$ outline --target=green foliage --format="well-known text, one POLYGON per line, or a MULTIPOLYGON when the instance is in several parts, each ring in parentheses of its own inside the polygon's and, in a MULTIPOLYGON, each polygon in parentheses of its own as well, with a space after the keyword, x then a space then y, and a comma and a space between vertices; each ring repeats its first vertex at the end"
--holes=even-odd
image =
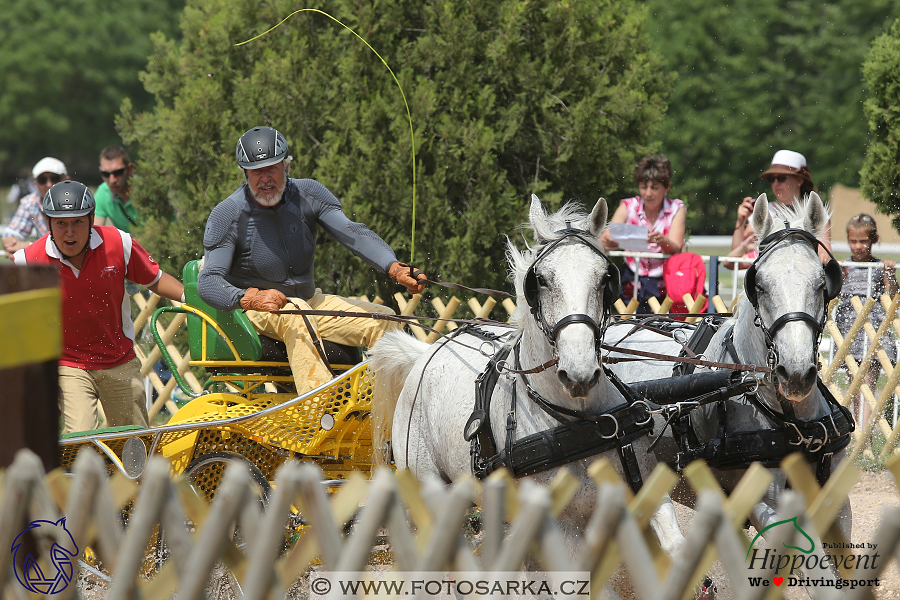
MULTIPOLYGON (((900 215, 900 22, 896 21, 890 31, 874 41, 863 66, 866 85, 871 91, 865 103, 865 113, 868 119, 869 129, 872 137, 868 147, 864 166, 861 172, 861 186, 863 194, 874 201, 882 212, 900 215)), ((894 227, 900 229, 900 216, 894 219, 894 227)))
POLYGON ((0 172, 7 176, 16 175, 20 169, 29 168, 43 156, 50 155, 64 159, 71 174, 78 176, 89 172, 88 181, 99 183, 97 156, 104 145, 120 143, 113 123, 123 98, 130 97, 143 109, 152 107, 151 96, 144 91, 137 76, 151 50, 149 34, 160 29, 170 35, 177 34, 177 19, 184 0, 119 0, 113 4, 96 0, 0 0, 0 124, 0 172))
POLYGON ((897 12, 897 0, 815 2, 810 0, 758 0, 753 2, 693 0, 680 1, 648 0, 648 32, 679 78, 670 98, 667 118, 661 132, 662 150, 671 158, 676 171, 672 194, 689 200, 688 222, 694 234, 730 234, 741 197, 767 192, 771 198, 771 187, 758 178, 778 149, 787 148, 806 155, 814 181, 820 190, 826 192, 836 183, 856 186, 867 140, 862 104, 867 92, 862 82, 861 66, 869 41, 879 35, 897 12))
MULTIPOLYGON (((569 198, 582 199, 588 210, 600 195, 615 200, 633 185, 629 176, 636 159, 653 148, 646 142, 660 120, 671 81, 641 32, 645 14, 631 0, 589 2, 523 1, 487 3, 450 0, 375 2, 337 1, 318 5, 364 37, 393 68, 408 98, 415 134, 418 176, 415 263, 430 276, 480 286, 505 285, 505 239, 527 215, 528 195, 536 191, 553 209, 569 198)), ((381 235, 404 261, 411 257, 412 191, 409 126, 401 96, 389 72, 377 57, 349 32, 320 14, 300 13, 263 38, 239 47, 231 46, 265 31, 296 9, 296 3, 280 0, 264 3, 247 0, 191 1, 183 14, 181 44, 159 36, 142 82, 158 101, 153 111, 141 113, 124 104, 118 123, 122 137, 142 151, 133 197, 149 219, 140 237, 171 273, 202 252, 203 225, 211 209, 244 181, 234 161, 234 146, 239 135, 256 124, 276 127, 286 135, 292 150, 291 176, 316 178, 341 198, 347 215, 381 235)), ((329 293, 387 295, 382 278, 323 234, 316 262, 318 284, 329 293)))

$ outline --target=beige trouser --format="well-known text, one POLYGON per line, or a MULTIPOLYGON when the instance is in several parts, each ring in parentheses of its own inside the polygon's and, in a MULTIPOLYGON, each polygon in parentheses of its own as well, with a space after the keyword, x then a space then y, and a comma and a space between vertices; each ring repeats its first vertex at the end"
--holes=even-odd
POLYGON ((102 404, 106 419, 105 427, 131 425, 148 426, 148 414, 146 409, 144 388, 140 371, 140 361, 136 358, 118 366, 106 369, 88 370, 64 366, 58 367, 60 392, 59 403, 65 424, 64 433, 92 430, 98 428, 98 402, 102 404))
MULTIPOLYGON (((303 394, 329 381, 332 376, 318 354, 301 315, 277 315, 266 312, 249 310, 245 313, 259 332, 269 337, 282 340, 287 347, 288 357, 298 394, 303 394)), ((307 316, 318 338, 341 344, 358 347, 371 347, 385 332, 402 328, 402 323, 363 317, 347 317, 307 316)), ((317 288, 315 295, 307 301, 297 298, 289 298, 298 306, 286 305, 284 310, 318 310, 364 312, 374 312, 386 314, 395 314, 389 307, 333 295, 325 295, 317 288)))

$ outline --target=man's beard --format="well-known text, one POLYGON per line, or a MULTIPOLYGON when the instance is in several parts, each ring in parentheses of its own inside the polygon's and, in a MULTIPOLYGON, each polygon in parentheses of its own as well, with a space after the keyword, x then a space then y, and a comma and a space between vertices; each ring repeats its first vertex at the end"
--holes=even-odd
POLYGON ((266 207, 272 207, 276 205, 280 202, 286 186, 286 181, 281 184, 274 190, 270 192, 261 193, 251 189, 251 195, 257 204, 266 207))

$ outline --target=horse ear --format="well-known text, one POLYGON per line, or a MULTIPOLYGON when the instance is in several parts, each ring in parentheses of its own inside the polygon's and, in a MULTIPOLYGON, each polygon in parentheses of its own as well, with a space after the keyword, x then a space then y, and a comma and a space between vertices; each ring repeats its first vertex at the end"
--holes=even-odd
POLYGON ((608 207, 604 198, 599 198, 592 210, 589 220, 590 231, 593 236, 599 238, 607 223, 608 211, 608 207))
POLYGON ((536 236, 537 236, 537 230, 538 224, 546 220, 546 215, 541 202, 537 195, 533 194, 531 196, 531 202, 529 214, 529 219, 536 236))
POLYGON ((753 212, 751 216, 751 221, 754 231, 758 238, 762 239, 769 233, 772 227, 772 219, 768 209, 767 195, 763 192, 756 200, 753 212))
POLYGON ((821 237, 822 233, 825 229, 828 217, 827 212, 819 195, 815 192, 811 192, 806 206, 807 212, 807 218, 813 232, 817 237, 821 237))

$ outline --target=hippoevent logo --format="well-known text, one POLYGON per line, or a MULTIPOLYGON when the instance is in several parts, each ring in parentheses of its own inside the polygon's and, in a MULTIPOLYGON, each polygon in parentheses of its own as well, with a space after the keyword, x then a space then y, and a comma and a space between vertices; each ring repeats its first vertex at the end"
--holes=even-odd
POLYGON ((44 595, 59 593, 67 587, 73 576, 74 570, 74 559, 78 556, 79 550, 71 534, 65 527, 65 517, 57 521, 37 520, 33 521, 16 537, 11 548, 16 576, 21 585, 31 592, 44 595), (18 553, 22 548, 24 540, 23 536, 28 530, 55 540, 50 549, 51 564, 46 575, 37 560, 30 554, 25 555, 19 567, 18 553))
POLYGON ((877 545, 868 543, 855 544, 851 543, 822 544, 822 554, 815 553, 815 543, 811 536, 801 528, 796 517, 771 524, 760 531, 753 539, 747 553, 748 567, 751 571, 756 569, 765 570, 772 569, 776 572, 771 579, 749 575, 748 580, 752 587, 787 586, 851 588, 880 586, 880 579, 876 578, 848 579, 829 577, 812 578, 804 575, 816 570, 823 570, 829 573, 834 567, 838 569, 854 569, 858 572, 870 569, 877 569, 880 556, 877 550, 877 545), (753 547, 761 535, 776 527, 794 527, 802 537, 801 546, 782 545, 789 550, 796 550, 797 554, 784 553, 774 548, 768 548, 763 551, 753 547), (844 550, 846 549, 867 549, 871 552, 856 554, 841 552, 828 553, 829 550, 844 550))

